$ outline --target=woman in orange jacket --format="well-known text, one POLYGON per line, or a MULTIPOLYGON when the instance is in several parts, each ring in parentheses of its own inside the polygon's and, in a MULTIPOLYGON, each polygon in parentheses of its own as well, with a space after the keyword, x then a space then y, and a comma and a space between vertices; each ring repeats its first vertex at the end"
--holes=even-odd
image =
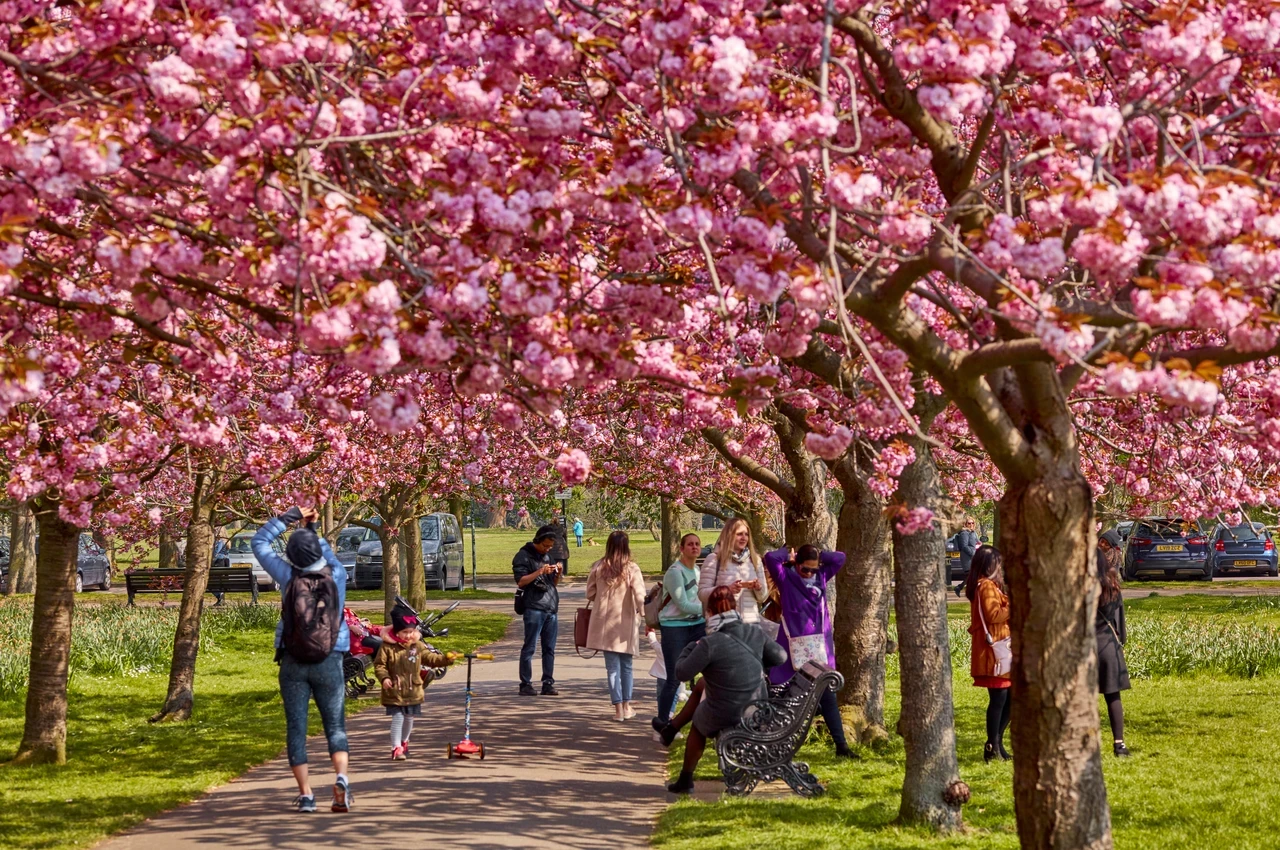
POLYGON ((972 637, 971 670, 975 686, 987 688, 989 697, 986 718, 987 741, 984 746, 984 760, 989 762, 998 756, 1005 761, 1011 758, 1002 740, 1010 720, 1009 636, 1009 601, 1002 569, 1002 558, 998 550, 988 545, 983 545, 974 553, 965 587, 965 593, 971 604, 971 623, 969 630, 972 637))

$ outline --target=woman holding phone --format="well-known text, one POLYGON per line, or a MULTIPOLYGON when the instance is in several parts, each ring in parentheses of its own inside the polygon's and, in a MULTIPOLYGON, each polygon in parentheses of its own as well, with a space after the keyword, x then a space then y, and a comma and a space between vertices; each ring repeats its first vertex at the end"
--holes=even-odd
POLYGON ((761 620, 761 609, 768 599, 768 587, 764 568, 753 542, 749 525, 743 518, 734 518, 724 525, 715 547, 705 560, 701 568, 697 595, 705 605, 716 587, 729 587, 737 603, 737 609, 743 621, 750 624, 759 624, 761 620))

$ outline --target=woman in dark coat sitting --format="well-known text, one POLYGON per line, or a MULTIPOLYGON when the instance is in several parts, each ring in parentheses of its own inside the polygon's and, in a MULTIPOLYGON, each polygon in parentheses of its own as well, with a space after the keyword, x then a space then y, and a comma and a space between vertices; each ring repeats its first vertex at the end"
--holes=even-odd
POLYGON ((709 739, 740 721, 746 708, 754 701, 767 696, 766 669, 785 662, 787 657, 781 646, 767 636, 759 626, 745 623, 736 609, 737 599, 731 586, 717 586, 707 600, 708 634, 698 641, 686 646, 676 664, 674 672, 678 681, 690 681, 701 673, 702 679, 685 707, 662 731, 663 742, 669 744, 678 728, 691 720, 680 777, 667 790, 673 793, 690 793, 693 789, 693 773, 709 739))
POLYGON ((1097 552, 1097 572, 1101 590, 1095 623, 1098 661, 1098 690, 1104 695, 1114 740, 1114 754, 1119 757, 1126 757, 1130 755, 1123 738, 1124 718, 1120 692, 1131 688, 1123 647, 1127 639, 1125 613, 1118 570, 1121 553, 1121 538, 1114 528, 1100 536, 1097 552))

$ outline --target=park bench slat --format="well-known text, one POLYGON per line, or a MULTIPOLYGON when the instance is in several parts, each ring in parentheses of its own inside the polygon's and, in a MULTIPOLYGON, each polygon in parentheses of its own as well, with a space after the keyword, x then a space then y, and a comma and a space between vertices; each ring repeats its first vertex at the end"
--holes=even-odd
MULTIPOLYGON (((128 605, 134 605, 135 594, 182 592, 185 578, 185 570, 169 568, 137 570, 125 574, 128 605)), ((226 593, 250 592, 254 605, 258 603, 258 584, 251 567, 234 567, 210 570, 206 592, 221 596, 226 593)))

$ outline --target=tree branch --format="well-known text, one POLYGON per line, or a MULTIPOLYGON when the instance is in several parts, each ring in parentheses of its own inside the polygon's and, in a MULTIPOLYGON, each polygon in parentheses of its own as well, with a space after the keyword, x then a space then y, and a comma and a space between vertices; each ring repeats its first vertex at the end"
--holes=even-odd
POLYGON ((702 436, 734 469, 771 490, 787 503, 794 497, 795 488, 775 473, 752 459, 736 455, 729 449, 726 437, 720 429, 707 427, 701 430, 702 436))

